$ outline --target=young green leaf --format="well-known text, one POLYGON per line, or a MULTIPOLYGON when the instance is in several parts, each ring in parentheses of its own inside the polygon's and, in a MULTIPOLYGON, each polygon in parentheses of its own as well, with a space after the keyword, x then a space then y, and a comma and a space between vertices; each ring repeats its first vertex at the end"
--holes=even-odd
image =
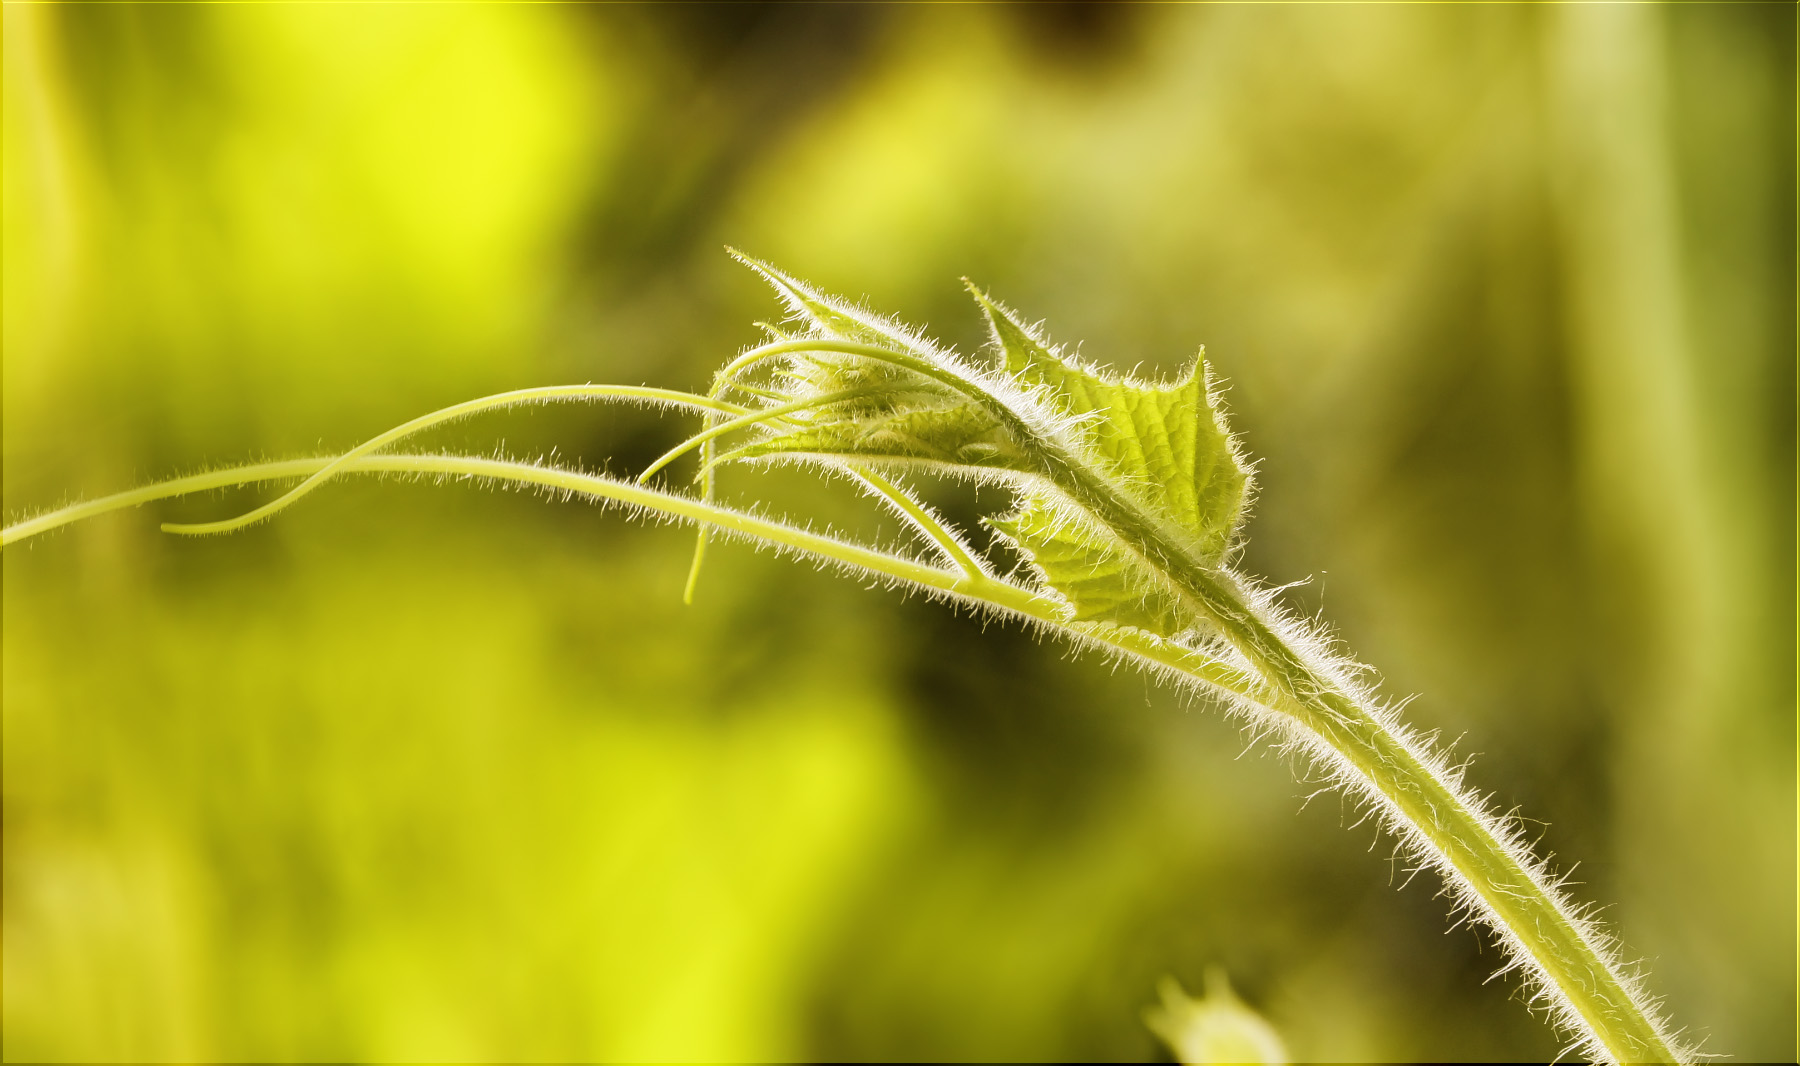
POLYGON ((1049 494, 1027 494, 1009 515, 988 519, 988 524, 1006 536, 1027 557, 1040 580, 1066 602, 1069 620, 1102 622, 1136 627, 1167 638, 1196 627, 1200 620, 1142 561, 1123 548, 1112 534, 1078 518, 1049 494))
POLYGON ((1210 392, 1205 360, 1198 357, 1181 380, 1165 385, 1146 385, 1108 377, 1075 363, 971 284, 970 290, 988 318, 993 338, 1009 374, 1075 421, 1081 439, 1101 461, 1105 470, 1141 507, 1191 535, 1197 557, 1214 562, 1228 550, 1239 525, 1250 488, 1250 476, 1225 425, 1216 396, 1210 392))
MULTIPOLYGON (((972 284, 969 289, 988 318, 993 341, 1010 376, 1074 421, 1075 432, 1108 477, 1145 511, 1186 535, 1195 558, 1214 562, 1228 551, 1244 510, 1251 481, 1207 384, 1204 360, 1198 358, 1183 379, 1169 385, 1145 385, 1107 377, 1075 363, 972 284)), ((1069 600, 1073 618, 1133 625, 1167 637, 1205 624, 1148 562, 1128 549, 1110 530, 1073 518, 1057 493, 1025 492, 1013 514, 989 521, 1026 555, 1045 583, 1069 600)))

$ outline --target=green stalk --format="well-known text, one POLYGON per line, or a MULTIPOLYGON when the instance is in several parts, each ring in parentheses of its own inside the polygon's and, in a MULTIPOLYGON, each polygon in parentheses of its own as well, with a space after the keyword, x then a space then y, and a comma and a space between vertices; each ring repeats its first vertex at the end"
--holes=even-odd
MULTIPOLYGON (((1075 454, 1031 428, 1029 420, 980 385, 918 357, 857 344, 814 341, 813 349, 852 352, 918 372, 980 403, 1012 430, 1038 473, 1103 524, 1159 574, 1253 666, 1267 687, 1254 701, 1291 722, 1311 752, 1381 810, 1396 831, 1447 878, 1460 897, 1511 947, 1544 994, 1552 1012, 1581 1037, 1583 1046, 1617 1063, 1684 1061, 1611 956, 1597 930, 1576 916, 1524 847, 1423 750, 1408 743, 1373 705, 1313 662, 1222 568, 1198 558, 1177 533, 1150 515, 1075 454)), ((728 368, 728 373, 764 355, 753 351, 728 368)))
POLYGON ((1343 760, 1361 790, 1387 808, 1388 821, 1411 840, 1522 958, 1567 1024, 1595 1042, 1615 1062, 1675 1063, 1681 1059, 1611 960, 1595 931, 1573 913, 1526 853, 1447 775, 1393 729, 1370 705, 1346 692, 1312 667, 1242 597, 1234 597, 1226 583, 1192 574, 1210 583, 1233 610, 1215 617, 1229 639, 1278 689, 1274 704, 1343 760))
MULTIPOLYGON (((1183 538, 1055 439, 1032 431, 1028 419, 978 385, 914 357, 852 343, 808 341, 771 344, 740 359, 733 370, 770 355, 803 350, 843 351, 916 369, 990 408, 1026 447, 1031 475, 1051 483, 1108 528, 1192 606, 1250 669, 1135 627, 1070 621, 1064 600, 984 573, 925 512, 902 509, 959 564, 950 571, 697 499, 555 467, 464 456, 371 454, 421 425, 465 413, 455 407, 382 435, 343 456, 267 463, 194 475, 50 512, 0 531, 2 547, 84 518, 164 498, 234 485, 301 478, 303 491, 338 473, 377 473, 483 479, 540 487, 649 510, 1019 617, 1078 642, 1118 654, 1219 694, 1242 712, 1281 729, 1346 786, 1376 806, 1405 842, 1446 877, 1464 903, 1495 930, 1537 984, 1553 1014, 1576 1034, 1584 1051, 1615 1063, 1684 1061, 1590 924, 1577 916, 1524 846, 1438 760, 1311 648, 1309 639, 1231 571, 1200 556, 1183 538)), ((741 414, 742 408, 683 394, 629 391, 634 397, 741 414)), ((266 516, 301 493, 293 492, 231 524, 266 516)), ((476 403, 491 406, 529 395, 521 392, 476 403)), ((609 390, 577 386, 591 396, 609 390)))
POLYGON ((1575 915, 1523 848, 1431 758, 1405 740, 1375 707, 1306 656, 1223 569, 1202 563, 1134 505, 1069 456, 1045 449, 1044 460, 1052 480, 1162 573, 1256 669, 1270 690, 1260 702, 1286 716, 1315 741, 1307 746, 1385 812, 1388 822, 1450 880, 1460 895, 1514 949, 1546 993, 1555 1013, 1614 1062, 1676 1063, 1682 1060, 1608 954, 1596 930, 1575 915))
POLYGON ((420 475, 487 480, 538 487, 641 508, 838 565, 1008 613, 1164 669, 1177 671, 1225 696, 1254 702, 1258 694, 1252 681, 1230 665, 1141 631, 1064 622, 1060 602, 1033 590, 969 569, 947 570, 698 499, 590 474, 522 462, 453 455, 390 454, 304 458, 253 464, 182 477, 67 506, 0 529, 0 547, 6 547, 86 519, 164 499, 230 487, 308 477, 328 468, 338 473, 420 475))

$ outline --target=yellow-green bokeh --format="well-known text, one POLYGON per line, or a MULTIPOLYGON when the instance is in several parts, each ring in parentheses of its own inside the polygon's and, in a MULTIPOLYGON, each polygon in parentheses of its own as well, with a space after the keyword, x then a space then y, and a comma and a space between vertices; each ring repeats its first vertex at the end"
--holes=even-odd
MULTIPOLYGON (((728 242, 970 348, 981 341, 957 277, 969 274, 1099 362, 1156 372, 1207 346, 1262 482, 1245 562, 1337 628, 1421 726, 1460 740, 1475 782, 1534 820, 1684 1026, 1716 1054, 1776 1060, 1794 1053, 1793 10, 1781 7, 604 5, 6 5, 4 472, 7 517, 215 463, 336 450, 430 408, 505 387, 587 380, 697 387, 775 308, 719 248, 728 242)), ((466 1059, 1141 1058, 1161 1053, 1141 1018, 1164 974, 1194 986, 1215 965, 1304 1059, 1549 1058, 1558 1046, 1475 934, 1453 931, 1424 877, 1411 885, 1356 813, 1302 781, 1213 710, 1019 633, 732 545, 719 548, 693 608, 680 605, 689 538, 596 509, 456 486, 347 482, 232 538, 165 538, 156 520, 222 516, 253 497, 223 494, 100 519, 4 556, 4 1053, 15 1059, 466 1059)), ((679 438, 680 420, 601 408, 521 412, 451 427, 426 443, 630 470, 679 438)), ((776 505, 873 538, 899 534, 846 491, 791 476, 768 484, 776 505)), ((964 521, 999 499, 937 487, 964 521)), ((726 489, 751 500, 764 482, 744 471, 726 489)))

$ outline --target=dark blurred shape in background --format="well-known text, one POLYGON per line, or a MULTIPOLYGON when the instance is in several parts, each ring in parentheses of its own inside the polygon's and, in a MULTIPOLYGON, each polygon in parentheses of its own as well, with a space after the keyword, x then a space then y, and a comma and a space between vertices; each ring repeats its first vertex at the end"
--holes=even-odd
MULTIPOLYGON (((1268 7, 1069 5, 6 5, 4 492, 7 515, 215 463, 338 449, 432 407, 502 388, 583 379, 696 387, 774 311, 770 296, 719 252, 729 242, 972 349, 982 338, 957 278, 969 274, 1101 363, 1160 374, 1206 344, 1262 483, 1246 563, 1336 627, 1420 726, 1457 739, 1477 783, 1533 819, 1690 1034, 1739 1061, 1794 1055, 1794 10, 1792 5, 1268 7)), ((1019 633, 735 547, 720 548, 694 608, 680 606, 689 537, 586 508, 460 488, 348 482, 245 534, 190 542, 157 534, 156 519, 230 514, 248 495, 219 495, 95 522, 5 556, 5 1053, 9 1059, 1138 1059, 1161 1054, 1141 1016, 1165 973, 1192 987, 1216 964, 1301 1060, 1549 1059, 1558 1045, 1479 937, 1459 929, 1350 811, 1266 756, 1214 711, 1019 633)), ((426 443, 632 469, 679 438, 685 422, 615 409, 537 409, 454 426, 426 443)), ((894 534, 850 494, 800 478, 770 479, 773 501, 868 537, 894 534)), ((965 518, 1000 499, 944 485, 945 506, 965 518)), ((765 491, 748 470, 725 479, 740 499, 765 491)))

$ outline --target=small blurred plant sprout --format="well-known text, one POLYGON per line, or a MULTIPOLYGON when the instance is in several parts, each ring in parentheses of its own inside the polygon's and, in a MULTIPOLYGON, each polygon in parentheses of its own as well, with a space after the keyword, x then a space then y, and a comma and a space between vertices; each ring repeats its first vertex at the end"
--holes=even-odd
POLYGON ((1236 996, 1222 967, 1210 967, 1205 974, 1205 993, 1203 999, 1193 1000, 1172 975, 1159 982, 1160 1003, 1145 1010, 1145 1023, 1163 1040, 1178 1060, 1188 1066, 1221 1063, 1285 1064, 1290 1060, 1276 1029, 1236 996))
MULTIPOLYGON (((1250 469, 1230 432, 1209 366, 1200 357, 1175 381, 1146 384, 1085 365, 971 285, 990 326, 994 363, 974 363, 908 327, 819 292, 765 264, 739 256, 776 288, 792 321, 725 364, 706 395, 655 388, 588 384, 524 389, 477 399, 422 416, 337 456, 255 464, 193 475, 46 513, 5 528, 3 546, 87 517, 174 496, 233 485, 300 480, 289 492, 235 519, 162 527, 183 534, 225 533, 270 517, 342 473, 363 473, 477 480, 533 488, 696 524, 701 534, 686 592, 691 600, 709 536, 716 532, 1019 622, 1206 696, 1318 770, 1380 820, 1415 861, 1443 876, 1456 911, 1492 929, 1539 1005, 1568 1036, 1575 1054, 1611 1063, 1687 1061, 1614 945, 1526 843, 1517 818, 1496 814, 1429 741, 1410 730, 1364 680, 1368 674, 1312 624, 1283 608, 1274 592, 1234 567, 1251 486, 1250 469), (516 405, 571 400, 618 400, 698 411, 707 425, 629 482, 541 462, 387 450, 406 438, 449 421, 516 405), (845 480, 905 521, 929 555, 868 547, 715 501, 716 474, 725 467, 799 463, 845 480), (1003 549, 995 559, 918 497, 904 479, 913 474, 945 475, 1007 488, 1014 505, 982 519, 1003 549), (694 495, 646 486, 652 476, 691 451, 700 455, 694 495)), ((1222 1010, 1230 995, 1221 980, 1197 1011, 1222 1010)), ((1164 1020, 1190 1019, 1165 992, 1164 1020)))

